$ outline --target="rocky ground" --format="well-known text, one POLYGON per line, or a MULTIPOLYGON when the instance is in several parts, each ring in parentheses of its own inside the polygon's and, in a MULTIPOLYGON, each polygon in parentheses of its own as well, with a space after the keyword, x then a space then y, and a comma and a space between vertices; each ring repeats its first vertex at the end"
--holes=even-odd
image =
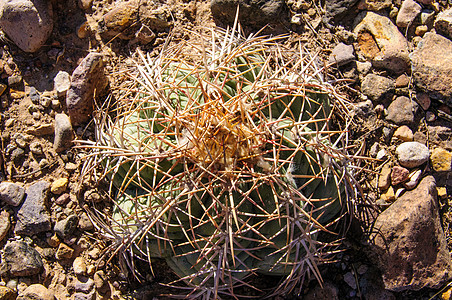
POLYGON ((294 45, 300 41, 321 58, 331 74, 331 79, 347 79, 340 89, 355 106, 351 136, 362 146, 356 155, 369 157, 361 163, 368 171, 360 174, 364 195, 372 207, 361 207, 361 218, 366 224, 353 223, 344 244, 345 251, 339 254, 336 262, 323 267, 324 289, 315 280, 308 283, 300 299, 452 299, 448 283, 452 274, 450 227, 452 212, 450 205, 452 146, 452 11, 450 2, 426 0, 328 0, 324 2, 297 0, 237 1, 216 0, 208 1, 182 0, 166 1, 60 0, 1 0, 0 5, 0 26, 3 31, 0 52, 1 149, 0 162, 0 245, 2 249, 0 275, 0 299, 119 299, 128 296, 138 299, 151 299, 162 291, 158 283, 167 282, 174 275, 157 261, 158 272, 139 283, 121 269, 117 257, 112 257, 108 241, 102 238, 88 213, 93 204, 107 203, 101 188, 81 176, 83 150, 73 147, 76 140, 93 138, 91 119, 93 104, 99 105, 109 92, 118 93, 115 89, 123 78, 121 71, 137 46, 155 56, 171 32, 174 41, 191 38, 189 31, 198 26, 224 26, 234 21, 236 4, 241 2, 240 19, 248 33, 267 25, 266 34, 286 33, 290 35, 284 42, 294 45))

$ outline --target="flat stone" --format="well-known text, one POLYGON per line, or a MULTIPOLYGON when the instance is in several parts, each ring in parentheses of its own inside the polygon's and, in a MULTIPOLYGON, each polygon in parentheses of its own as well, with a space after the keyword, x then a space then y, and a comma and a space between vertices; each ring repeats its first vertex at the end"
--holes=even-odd
POLYGON ((428 148, 424 145, 418 142, 405 142, 396 147, 396 152, 400 165, 407 168, 412 168, 417 167, 428 161, 429 157, 429 152, 428 148))
POLYGON ((417 103, 404 96, 399 96, 389 105, 388 109, 388 115, 386 116, 386 120, 394 123, 398 125, 411 125, 414 123, 416 114, 418 109, 417 103))
POLYGON ((422 9, 421 5, 416 2, 417 1, 411 0, 404 0, 400 8, 396 21, 396 25, 403 28, 408 27, 414 20, 421 11, 422 9))
POLYGON ((347 272, 343 277, 344 281, 348 284, 347 285, 353 289, 356 289, 357 287, 355 276, 351 272, 347 272))
POLYGON ((428 135, 429 140, 433 145, 441 147, 449 151, 452 151, 452 128, 450 128, 450 123, 448 122, 443 122, 439 121, 441 122, 437 122, 433 125, 427 125, 428 133, 429 131, 429 137, 428 135))
POLYGON ((54 231, 58 236, 59 237, 63 239, 68 239, 72 237, 72 235, 76 229, 78 224, 79 218, 75 215, 71 215, 66 218, 62 220, 57 222, 54 227, 54 231))
POLYGON ((436 185, 433 177, 429 176, 424 178, 416 189, 407 192, 398 199, 377 217, 374 226, 379 231, 370 238, 373 243, 374 262, 379 265, 382 272, 385 288, 393 291, 416 290, 423 288, 438 288, 450 279, 452 272, 451 259, 440 221, 436 196, 436 185))
POLYGON ((434 148, 430 157, 431 162, 433 169, 437 172, 449 172, 451 171, 452 159, 452 153, 442 148, 434 148))
POLYGON ((57 93, 59 97, 66 95, 66 93, 70 86, 71 82, 70 74, 64 71, 59 71, 55 77, 54 80, 54 88, 57 93))
POLYGON ((420 88, 429 93, 429 97, 444 99, 449 105, 452 104, 452 89, 450 88, 452 85, 452 64, 444 63, 445 62, 452 61, 452 41, 440 35, 428 31, 417 47, 410 56, 412 69, 412 74, 415 84, 420 88))
POLYGON ((342 66, 347 64, 355 60, 354 50, 353 45, 347 45, 343 43, 340 43, 334 47, 330 56, 328 63, 333 64, 337 64, 338 66, 342 66))
POLYGON ((428 110, 429 109, 431 104, 431 100, 427 93, 418 93, 416 96, 417 103, 421 106, 424 111, 428 110))
POLYGON ((381 76, 373 74, 367 74, 364 78, 361 84, 361 91, 373 101, 381 101, 387 98, 391 97, 394 92, 395 88, 395 81, 386 77, 381 76))
POLYGON ((27 235, 29 236, 51 230, 51 225, 50 216, 47 210, 46 205, 50 184, 45 181, 38 181, 26 189, 26 196, 25 200, 18 210, 17 213, 17 222, 15 228, 15 233, 19 235, 27 235))
POLYGON ((58 206, 59 205, 63 206, 67 204, 70 200, 70 194, 66 193, 61 195, 55 200, 55 202, 58 206))
POLYGON ((15 291, 8 287, 4 286, 0 286, 0 299, 3 300, 16 300, 17 294, 15 291))
POLYGON ((409 178, 409 170, 405 168, 398 166, 394 166, 391 173, 391 182, 393 186, 406 182, 409 178))
POLYGON ((64 243, 60 243, 57 250, 56 255, 55 255, 57 260, 64 260, 71 259, 74 253, 74 249, 73 249, 64 243))
POLYGON ((412 131, 408 126, 404 125, 397 128, 392 136, 406 142, 413 141, 414 139, 414 135, 412 131))
POLYGON ((0 2, 0 26, 2 29, 15 44, 22 50, 26 52, 35 52, 43 45, 52 33, 53 25, 53 15, 51 3, 49 1, 41 0, 9 0, 0 2))
POLYGON ((244 25, 260 28, 269 24, 274 24, 286 17, 287 17, 287 12, 285 9, 285 0, 252 0, 248 1, 230 0, 211 0, 210 5, 212 15, 215 20, 227 25, 232 25, 234 22, 238 6, 239 8, 239 22, 244 25))
POLYGON ((52 193, 57 195, 61 194, 65 191, 67 187, 69 182, 68 178, 60 178, 51 183, 51 191, 52 193))
POLYGON ((67 93, 66 102, 69 116, 73 125, 78 125, 87 121, 93 111, 93 97, 101 95, 104 91, 108 84, 108 80, 104 72, 104 66, 101 54, 92 52, 86 56, 80 64, 74 71, 71 77, 72 77, 71 85, 67 93))
POLYGON ((5 181, 0 183, 0 201, 5 204, 13 206, 17 206, 21 204, 24 199, 25 193, 25 189, 19 185, 11 182, 7 182, 5 181))
POLYGON ((369 11, 358 14, 353 31, 358 37, 357 39, 359 52, 372 62, 375 67, 386 69, 395 73, 400 74, 408 70, 410 64, 409 57, 408 42, 402 34, 389 18, 369 11))
POLYGON ((443 11, 438 14, 435 20, 434 25, 436 32, 449 38, 452 38, 452 8, 443 11))
POLYGON ((378 186, 380 190, 385 190, 389 188, 390 184, 390 177, 392 169, 390 165, 391 164, 385 164, 380 172, 379 180, 378 182, 378 186))
POLYGON ((10 213, 4 210, 0 212, 0 241, 1 241, 5 238, 8 233, 10 228, 11 228, 10 213))
POLYGON ((54 292, 48 289, 44 286, 40 284, 33 284, 29 286, 18 296, 17 300, 54 300, 54 292))
POLYGON ((71 123, 71 120, 66 114, 63 113, 55 115, 55 135, 54 140, 53 147, 56 152, 61 152, 71 147, 73 138, 73 131, 71 123))
POLYGON ((22 241, 14 241, 7 243, 4 249, 2 257, 3 261, 6 265, 6 267, 12 277, 30 276, 39 274, 41 272, 43 265, 42 260, 40 255, 34 248, 30 246, 26 243, 22 241))
POLYGON ((422 174, 422 170, 420 169, 416 170, 414 170, 414 171, 410 173, 408 181, 404 183, 404 187, 409 190, 410 190, 416 187, 422 174))

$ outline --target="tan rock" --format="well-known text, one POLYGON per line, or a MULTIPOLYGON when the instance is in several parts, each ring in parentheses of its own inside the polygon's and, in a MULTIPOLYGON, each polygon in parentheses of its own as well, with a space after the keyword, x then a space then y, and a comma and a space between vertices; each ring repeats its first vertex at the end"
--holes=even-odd
POLYGON ((435 148, 432 152, 430 158, 433 168, 436 172, 446 172, 451 171, 452 159, 452 153, 442 148, 435 148))
POLYGON ((385 164, 381 170, 378 182, 378 188, 381 190, 385 190, 389 188, 390 184, 390 177, 392 169, 390 164, 385 164))
POLYGON ((59 178, 52 183, 51 188, 51 192, 58 195, 63 193, 66 189, 69 182, 70 181, 66 178, 59 178))
POLYGON ((0 299, 3 300, 15 300, 16 298, 16 292, 15 292, 11 289, 5 286, 0 286, 0 299))
POLYGON ((58 260, 71 259, 73 255, 74 251, 74 249, 73 249, 64 243, 60 243, 56 253, 56 259, 58 260))
POLYGON ((414 140, 414 136, 412 131, 408 126, 404 125, 397 128, 392 136, 406 142, 412 141, 414 140))

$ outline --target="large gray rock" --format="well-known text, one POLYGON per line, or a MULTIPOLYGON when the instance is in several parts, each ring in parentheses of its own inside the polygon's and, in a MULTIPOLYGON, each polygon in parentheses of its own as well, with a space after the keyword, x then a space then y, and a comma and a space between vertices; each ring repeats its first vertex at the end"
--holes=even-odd
POLYGON ((15 233, 19 235, 26 235, 30 236, 42 232, 51 230, 51 222, 49 214, 46 207, 46 203, 50 187, 50 183, 44 181, 40 181, 33 184, 26 189, 26 197, 23 203, 17 212, 17 222, 15 228, 15 233))
POLYGON ((44 0, 4 0, 0 2, 0 27, 17 46, 26 52, 35 52, 44 44, 51 34, 53 27, 53 16, 51 2, 44 0))
POLYGON ((389 70, 397 74, 403 73, 409 69, 409 59, 408 42, 402 34, 389 18, 373 12, 367 11, 359 14, 356 19, 353 32, 358 36, 357 41, 359 53, 369 59, 375 67, 389 70))
POLYGON ((431 175, 422 180, 417 188, 402 195, 387 209, 378 216, 374 225, 375 233, 371 240, 374 241, 373 248, 376 262, 382 271, 385 288, 393 291, 418 290, 425 287, 436 288, 441 286, 450 279, 452 272, 452 264, 451 257, 447 249, 447 243, 441 226, 436 195, 436 183, 431 175))
POLYGON ((212 0, 210 5, 213 18, 227 25, 233 25, 236 16, 237 8, 239 6, 239 22, 244 25, 255 27, 260 29, 270 23, 276 23, 283 20, 286 15, 285 13, 286 9, 284 0, 212 0))
POLYGON ((87 121, 88 121, 93 109, 94 102, 93 97, 95 96, 99 97, 104 91, 108 84, 108 80, 104 72, 104 66, 101 53, 89 53, 74 71, 71 77, 72 78, 71 85, 67 93, 66 103, 71 122, 74 125, 78 125, 87 121))
POLYGON ((326 0, 325 3, 325 10, 326 10, 324 18, 326 22, 333 21, 337 21, 350 10, 350 8, 358 2, 358 0, 326 0))
POLYGON ((42 260, 40 255, 34 248, 30 246, 26 243, 22 241, 12 241, 14 242, 7 243, 3 251, 2 259, 4 266, 9 272, 12 277, 28 276, 39 274, 43 266, 42 260))
POLYGON ((447 100, 449 104, 452 104, 452 64, 446 62, 452 61, 452 41, 440 35, 430 32, 425 34, 423 39, 419 42, 417 47, 410 57, 412 65, 412 74, 415 84, 422 89, 428 92, 431 97, 440 98, 447 100))

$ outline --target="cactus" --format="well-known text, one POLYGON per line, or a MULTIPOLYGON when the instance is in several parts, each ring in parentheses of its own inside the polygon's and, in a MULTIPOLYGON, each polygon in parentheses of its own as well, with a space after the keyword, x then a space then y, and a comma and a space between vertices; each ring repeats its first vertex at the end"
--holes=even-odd
POLYGON ((324 258, 331 243, 321 242, 318 234, 329 229, 353 202, 353 181, 344 130, 333 130, 329 120, 336 109, 344 112, 343 103, 330 84, 324 81, 322 71, 316 64, 316 58, 302 48, 298 51, 285 48, 277 41, 283 38, 250 37, 245 39, 234 30, 212 29, 209 34, 199 34, 196 44, 180 43, 170 48, 168 44, 156 59, 140 51, 136 52, 123 95, 110 110, 102 111, 96 123, 96 142, 90 145, 91 151, 84 170, 94 170, 97 165, 102 171, 101 179, 109 179, 114 207, 105 233, 114 240, 117 251, 128 251, 135 257, 163 258, 180 279, 170 284, 189 291, 186 296, 193 298, 217 299, 227 295, 239 298, 239 287, 251 287, 248 277, 258 274, 280 275, 282 279, 270 295, 298 292, 304 279, 311 274, 321 280, 317 266, 324 258))

